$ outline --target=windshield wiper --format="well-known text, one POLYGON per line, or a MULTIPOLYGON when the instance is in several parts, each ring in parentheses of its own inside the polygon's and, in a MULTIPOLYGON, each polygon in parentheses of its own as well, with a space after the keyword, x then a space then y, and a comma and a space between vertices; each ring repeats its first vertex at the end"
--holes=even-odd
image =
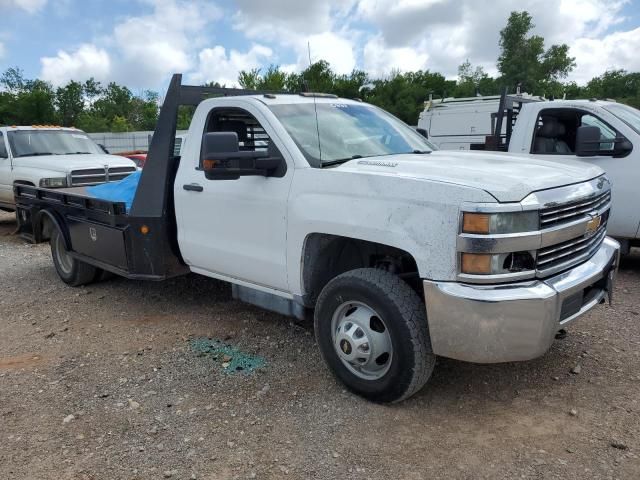
POLYGON ((433 152, 430 150, 420 150, 416 149, 411 152, 408 153, 417 154, 429 154, 433 152))
POLYGON ((351 157, 339 159, 335 159, 330 161, 322 162, 322 167, 329 166, 338 165, 354 159, 364 158, 363 157, 363 156, 358 154, 356 155, 352 155, 351 157))
POLYGON ((76 152, 72 152, 66 153, 67 155, 82 154, 91 154, 91 152, 87 152, 80 151, 76 152))
POLYGON ((38 156, 57 155, 57 154, 49 152, 32 152, 34 153, 30 153, 18 155, 15 157, 23 157, 38 156))

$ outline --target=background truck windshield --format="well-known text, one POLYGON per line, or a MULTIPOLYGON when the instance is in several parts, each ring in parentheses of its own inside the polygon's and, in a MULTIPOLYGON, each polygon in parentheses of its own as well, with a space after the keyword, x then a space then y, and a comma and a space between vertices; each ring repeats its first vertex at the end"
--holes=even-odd
POLYGON ((272 105, 270 108, 294 140, 311 165, 315 166, 358 158, 393 154, 430 152, 435 149, 426 139, 398 119, 375 107, 364 105, 337 103, 309 103, 272 105))
POLYGON ((22 157, 44 155, 89 154, 103 154, 104 152, 85 134, 81 132, 77 132, 56 130, 19 130, 8 132, 8 139, 14 157, 22 157))
POLYGON ((627 124, 639 134, 640 134, 640 111, 634 108, 630 107, 626 105, 618 104, 620 105, 609 105, 604 108, 620 119, 627 124))

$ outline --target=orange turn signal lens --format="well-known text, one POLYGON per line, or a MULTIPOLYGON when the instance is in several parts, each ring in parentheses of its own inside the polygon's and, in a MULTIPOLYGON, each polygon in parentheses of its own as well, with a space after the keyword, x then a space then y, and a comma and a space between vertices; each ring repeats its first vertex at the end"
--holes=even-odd
POLYGON ((491 262, 492 256, 487 254, 477 254, 463 253, 461 261, 461 272, 467 274, 491 274, 491 262))
POLYGON ((140 232, 144 235, 146 235, 148 234, 150 230, 148 226, 146 225, 142 225, 140 228, 140 232))
POLYGON ((471 213, 463 213, 463 233, 482 234, 486 234, 490 233, 490 218, 489 214, 471 213))
POLYGON ((206 170, 210 170, 216 168, 216 166, 220 163, 218 160, 210 159, 207 159, 203 160, 203 169, 206 170))

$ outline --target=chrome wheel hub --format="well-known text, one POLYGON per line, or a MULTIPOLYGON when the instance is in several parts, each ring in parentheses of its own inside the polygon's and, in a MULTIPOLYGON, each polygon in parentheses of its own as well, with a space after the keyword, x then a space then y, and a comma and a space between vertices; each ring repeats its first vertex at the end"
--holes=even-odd
POLYGON ((361 302, 345 302, 336 309, 332 319, 332 339, 336 353, 346 367, 354 374, 364 379, 375 380, 380 378, 386 374, 391 364, 393 352, 393 348, 389 332, 383 320, 372 308, 361 302))
POLYGON ((73 260, 71 256, 67 251, 64 245, 61 234, 56 237, 56 255, 58 264, 63 272, 67 274, 70 274, 73 268, 73 260))

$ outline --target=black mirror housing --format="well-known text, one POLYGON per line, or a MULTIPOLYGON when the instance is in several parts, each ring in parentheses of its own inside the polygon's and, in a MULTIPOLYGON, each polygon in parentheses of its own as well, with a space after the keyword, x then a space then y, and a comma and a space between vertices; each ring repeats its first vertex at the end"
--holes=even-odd
POLYGON ((631 153, 633 149, 633 145, 628 139, 624 138, 620 138, 616 140, 613 152, 614 154, 614 158, 618 158, 625 157, 631 153))
POLYGON ((269 147, 269 151, 240 151, 237 133, 233 132, 212 132, 204 135, 201 152, 201 164, 207 179, 214 180, 234 180, 242 176, 283 176, 286 169, 281 167, 286 163, 275 147, 269 147), (277 154, 273 154, 274 149, 277 154))
POLYGON ((425 138, 428 139, 428 133, 426 129, 419 127, 415 129, 417 130, 416 131, 425 138))
POLYGON ((577 128, 576 137, 576 155, 585 157, 598 155, 600 152, 601 136, 601 132, 599 128, 595 126, 581 126, 577 128))

